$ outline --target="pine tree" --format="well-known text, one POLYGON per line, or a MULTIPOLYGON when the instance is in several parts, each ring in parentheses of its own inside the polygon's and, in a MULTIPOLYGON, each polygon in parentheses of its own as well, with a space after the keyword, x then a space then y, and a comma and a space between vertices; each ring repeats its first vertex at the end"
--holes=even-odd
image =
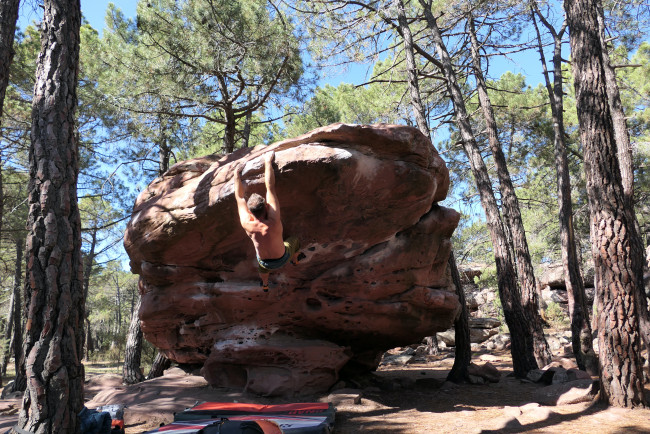
POLYGON ((76 94, 79 60, 79 47, 81 16, 79 0, 45 0, 42 27, 42 50, 38 60, 32 112, 32 144, 30 150, 29 212, 28 221, 26 287, 27 318, 24 347, 26 372, 29 379, 19 416, 18 427, 33 432, 76 433, 80 428, 77 416, 83 407, 84 368, 81 362, 83 351, 83 321, 84 307, 81 258, 81 228, 77 199, 77 183, 79 158, 75 127, 76 94))

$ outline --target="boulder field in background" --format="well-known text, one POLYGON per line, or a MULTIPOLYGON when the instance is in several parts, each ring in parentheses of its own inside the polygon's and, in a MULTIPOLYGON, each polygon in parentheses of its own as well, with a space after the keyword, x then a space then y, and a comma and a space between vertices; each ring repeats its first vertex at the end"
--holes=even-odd
POLYGON ((296 138, 253 149, 242 149, 224 157, 208 156, 178 163, 148 186, 138 197, 123 241, 134 273, 140 274, 139 287, 143 302, 139 313, 144 337, 177 363, 202 365, 202 374, 213 385, 245 389, 263 395, 293 395, 325 391, 337 381, 341 369, 350 373, 375 369, 384 350, 410 344, 449 328, 461 309, 445 273, 451 238, 460 214, 436 204, 445 198, 449 184, 448 170, 429 140, 413 127, 380 124, 371 126, 334 124, 296 138), (285 237, 298 236, 304 257, 297 266, 289 265, 270 275, 270 293, 264 293, 259 285, 254 249, 239 222, 231 179, 238 164, 245 164, 242 177, 250 192, 264 193, 263 153, 275 149, 276 190, 280 201, 285 237))

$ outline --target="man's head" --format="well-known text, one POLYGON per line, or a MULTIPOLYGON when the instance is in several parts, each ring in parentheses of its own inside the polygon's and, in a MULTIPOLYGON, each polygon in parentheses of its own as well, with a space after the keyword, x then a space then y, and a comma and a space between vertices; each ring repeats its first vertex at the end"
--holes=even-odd
POLYGON ((266 218, 267 212, 265 199, 261 195, 254 193, 248 198, 247 204, 249 211, 258 219, 262 219, 266 218))

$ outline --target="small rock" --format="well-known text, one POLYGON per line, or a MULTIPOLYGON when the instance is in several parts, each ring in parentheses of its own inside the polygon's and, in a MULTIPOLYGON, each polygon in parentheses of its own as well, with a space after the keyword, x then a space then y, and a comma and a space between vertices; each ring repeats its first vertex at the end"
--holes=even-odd
POLYGON ((503 358, 492 354, 483 354, 478 357, 479 359, 480 360, 486 362, 500 362, 502 359, 503 358))
POLYGON ((24 392, 20 391, 11 392, 11 391, 13 387, 14 381, 11 381, 7 383, 7 384, 2 390, 1 394, 0 395, 0 399, 13 399, 20 398, 23 396, 24 392))
POLYGON ((468 375, 468 380, 470 383, 471 384, 484 384, 486 383, 485 379, 479 376, 471 375, 472 374, 468 375))
POLYGON ((539 409, 540 408, 540 404, 538 403, 528 403, 518 408, 521 410, 522 414, 525 412, 527 412, 535 410, 535 411, 539 409))
POLYGON ((476 376, 480 377, 489 382, 493 382, 494 383, 499 382, 501 375, 497 369, 493 365, 487 362, 481 366, 471 363, 468 368, 468 372, 470 376, 476 376))
POLYGON ((526 379, 530 380, 530 381, 535 383, 540 381, 543 376, 545 371, 544 371, 540 369, 533 369, 527 373, 526 379))
POLYGON ((401 354, 396 355, 384 355, 383 359, 381 364, 386 365, 405 365, 413 359, 413 355, 401 354))
POLYGON ((358 389, 348 388, 343 388, 329 394, 327 398, 328 402, 330 402, 334 405, 340 405, 347 402, 351 401, 356 404, 357 398, 362 396, 362 392, 358 389))
POLYGON ((562 405, 573 404, 583 402, 592 402, 595 398, 599 390, 599 380, 578 380, 560 384, 556 384, 538 389, 534 394, 535 401, 543 405, 562 405))
POLYGON ((552 379, 551 384, 556 384, 565 383, 569 381, 568 375, 566 370, 561 368, 558 368, 555 372, 552 379))
POLYGON ((501 321, 495 318, 474 318, 472 317, 468 319, 470 329, 471 328, 489 329, 498 328, 501 324, 501 321))
POLYGON ((446 346, 451 347, 455 346, 455 332, 452 328, 443 332, 439 332, 435 334, 439 343, 443 342, 446 346))
POLYGON ((588 373, 584 371, 575 368, 567 369, 568 381, 582 380, 591 379, 591 375, 588 373))
POLYGON ((545 370, 550 368, 559 367, 566 369, 578 368, 577 364, 574 360, 567 358, 560 358, 553 361, 543 368, 545 370))
POLYGON ((516 417, 510 417, 506 416, 499 418, 495 419, 490 422, 490 426, 487 432, 521 432, 520 430, 524 428, 516 417))
POLYGON ((521 409, 518 407, 505 406, 507 407, 504 407, 504 416, 512 418, 515 418, 521 415, 522 413, 521 409))

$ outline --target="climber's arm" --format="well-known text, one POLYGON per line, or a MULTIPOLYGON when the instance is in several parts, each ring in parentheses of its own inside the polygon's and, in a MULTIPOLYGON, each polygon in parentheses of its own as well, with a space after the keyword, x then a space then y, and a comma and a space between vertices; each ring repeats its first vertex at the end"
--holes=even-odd
POLYGON ((280 211, 279 200, 276 193, 275 186, 275 177, 273 163, 275 155, 275 151, 271 151, 266 153, 264 157, 265 165, 266 201, 269 207, 269 218, 280 220, 280 211))
POLYGON ((245 165, 242 162, 236 169, 233 182, 234 182, 234 192, 237 203, 238 212, 241 220, 243 221, 248 219, 250 212, 247 205, 245 198, 245 187, 241 179, 241 174, 245 165))

